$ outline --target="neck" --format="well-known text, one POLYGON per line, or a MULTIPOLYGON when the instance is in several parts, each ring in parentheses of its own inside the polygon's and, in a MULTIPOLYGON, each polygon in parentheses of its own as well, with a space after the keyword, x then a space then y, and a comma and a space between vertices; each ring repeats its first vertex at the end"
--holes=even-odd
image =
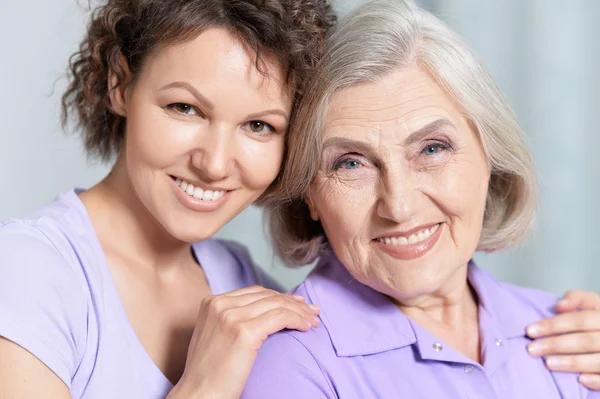
POLYGON ((457 270, 448 282, 442 287, 434 292, 421 295, 407 299, 403 298, 396 301, 398 308, 406 315, 433 334, 443 340, 449 345, 474 361, 480 362, 478 314, 478 302, 476 294, 471 288, 467 280, 468 264, 457 270))
POLYGON ((191 244, 179 241, 163 228, 150 213, 134 191, 130 180, 127 174, 123 160, 119 159, 108 176, 98 184, 80 195, 82 201, 86 207, 98 236, 105 251, 124 257, 136 264, 152 268, 159 272, 177 268, 184 264, 188 264, 191 254, 191 244))

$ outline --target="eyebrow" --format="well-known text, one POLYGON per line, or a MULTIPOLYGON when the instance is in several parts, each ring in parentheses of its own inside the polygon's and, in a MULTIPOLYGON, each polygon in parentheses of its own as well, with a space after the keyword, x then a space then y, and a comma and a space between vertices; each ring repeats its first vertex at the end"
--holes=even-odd
MULTIPOLYGON (((428 124, 409 135, 404 142, 404 145, 407 146, 420 141, 427 136, 443 127, 450 127, 456 129, 455 125, 453 123, 446 119, 441 118, 428 124)), ((342 137, 333 137, 328 139, 327 139, 323 145, 323 151, 331 147, 337 147, 349 149, 350 148, 366 152, 373 152, 373 147, 369 144, 363 141, 355 140, 342 137)))
POLYGON ((420 141, 427 136, 442 128, 447 127, 454 128, 452 129, 457 130, 454 124, 447 119, 443 118, 440 118, 428 124, 414 132, 409 135, 405 141, 405 145, 407 146, 420 141))
MULTIPOLYGON (((207 98, 203 95, 194 87, 190 83, 181 81, 175 81, 164 86, 159 89, 159 91, 166 90, 172 88, 180 88, 186 90, 191 93, 202 106, 211 110, 215 107, 213 103, 207 98)), ((287 123, 289 118, 288 113, 281 109, 271 109, 251 114, 247 116, 247 119, 257 119, 266 115, 278 115, 283 117, 287 123)))
POLYGON ((284 111, 280 109, 269 109, 271 110, 267 110, 256 113, 250 114, 247 117, 247 119, 257 119, 262 117, 266 115, 278 115, 284 118, 287 124, 288 120, 288 114, 284 111))
POLYGON ((199 92, 197 89, 187 82, 179 81, 175 81, 164 86, 159 89, 159 91, 166 90, 172 88, 180 88, 186 90, 191 93, 202 106, 209 109, 214 109, 214 104, 199 92))

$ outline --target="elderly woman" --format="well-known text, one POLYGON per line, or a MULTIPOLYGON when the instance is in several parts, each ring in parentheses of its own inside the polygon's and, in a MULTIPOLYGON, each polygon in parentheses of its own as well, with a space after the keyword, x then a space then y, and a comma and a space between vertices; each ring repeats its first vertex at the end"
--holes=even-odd
POLYGON ((580 398, 594 395, 578 383, 577 375, 549 371, 542 360, 527 354, 526 326, 534 320, 549 316, 555 299, 551 294, 501 283, 470 261, 476 251, 498 251, 520 243, 530 227, 534 213, 534 172, 522 130, 495 84, 466 45, 436 18, 406 0, 380 0, 364 5, 344 20, 331 39, 329 51, 295 122, 304 135, 290 135, 290 154, 279 182, 279 189, 269 203, 275 244, 283 258, 290 263, 307 263, 321 255, 320 265, 295 292, 320 305, 322 325, 304 334, 289 330, 270 337, 261 349, 242 397, 265 398, 580 398), (288 195, 292 198, 283 207, 275 204, 288 195))

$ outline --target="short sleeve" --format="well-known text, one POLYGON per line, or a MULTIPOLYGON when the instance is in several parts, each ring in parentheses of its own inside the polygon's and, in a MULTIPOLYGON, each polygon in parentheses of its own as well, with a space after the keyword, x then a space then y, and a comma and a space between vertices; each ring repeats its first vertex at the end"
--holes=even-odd
POLYGON ((332 399, 337 397, 327 381, 315 359, 305 346, 292 335, 284 332, 269 337, 260 349, 249 378, 242 395, 240 399, 277 399, 281 398, 292 399, 332 399))
POLYGON ((68 263, 48 237, 37 227, 20 222, 11 222, 0 227, 0 335, 28 350, 56 374, 70 389, 72 379, 82 354, 85 341, 86 315, 86 306, 81 286, 72 266, 68 263))

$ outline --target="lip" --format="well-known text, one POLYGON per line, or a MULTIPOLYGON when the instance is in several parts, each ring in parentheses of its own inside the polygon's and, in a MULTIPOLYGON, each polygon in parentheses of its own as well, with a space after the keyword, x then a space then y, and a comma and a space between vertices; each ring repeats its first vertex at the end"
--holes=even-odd
POLYGON ((390 237, 388 238, 396 237, 396 238, 400 237, 404 237, 408 238, 410 235, 418 232, 425 229, 429 229, 438 224, 443 224, 439 222, 436 223, 432 223, 425 225, 418 226, 410 230, 403 232, 394 232, 380 235, 375 238, 376 239, 390 237))
POLYGON ((197 212, 212 212, 217 210, 221 208, 227 201, 234 190, 226 192, 224 196, 215 201, 206 201, 192 197, 185 193, 177 184, 173 178, 170 178, 171 185, 174 191, 176 197, 182 205, 192 211, 197 212))
MULTIPOLYGON (((444 229, 445 223, 440 223, 439 226, 433 235, 422 241, 417 243, 405 245, 391 245, 383 244, 376 239, 373 240, 373 243, 389 255, 397 259, 404 260, 411 260, 419 258, 429 252, 435 245, 438 241, 442 231, 444 229)), ((388 234, 377 238, 387 237, 397 237, 409 235, 426 228, 430 228, 439 223, 433 223, 434 224, 420 226, 407 232, 388 234)))
POLYGON ((179 176, 171 175, 170 176, 173 181, 177 179, 179 179, 193 185, 194 187, 198 187, 203 189, 204 191, 208 190, 215 191, 224 191, 228 192, 233 190, 225 188, 219 187, 210 187, 196 180, 184 178, 179 176))

